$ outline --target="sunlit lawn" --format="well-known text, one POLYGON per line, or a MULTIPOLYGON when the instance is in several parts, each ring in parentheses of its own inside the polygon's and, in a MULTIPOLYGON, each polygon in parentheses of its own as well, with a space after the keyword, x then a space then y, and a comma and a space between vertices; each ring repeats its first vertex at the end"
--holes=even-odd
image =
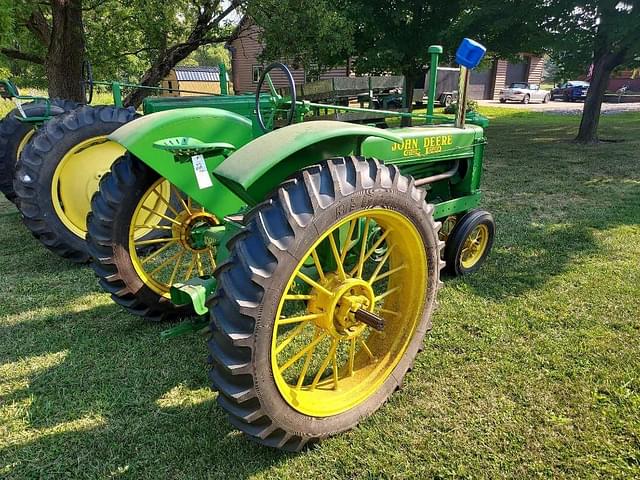
POLYGON ((360 427, 297 455, 279 453, 250 443, 228 424, 207 385, 205 340, 195 334, 166 342, 159 339, 163 325, 149 325, 121 311, 98 288, 90 270, 57 259, 29 236, 13 206, 0 200, 0 478, 98 478, 119 477, 168 478, 352 478, 409 477, 424 478, 639 477, 640 468, 640 114, 603 117, 601 136, 624 141, 585 148, 571 143, 579 118, 492 109, 484 179, 484 206, 494 214, 499 229, 494 251, 484 269, 467 279, 446 279, 432 331, 403 390, 360 427))

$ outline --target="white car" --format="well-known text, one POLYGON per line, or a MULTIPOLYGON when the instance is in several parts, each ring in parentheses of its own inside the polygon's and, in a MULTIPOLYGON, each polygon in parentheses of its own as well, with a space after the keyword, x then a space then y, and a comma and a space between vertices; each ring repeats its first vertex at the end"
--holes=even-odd
POLYGON ((537 101, 544 103, 548 102, 550 98, 550 92, 546 90, 541 90, 539 85, 522 82, 515 82, 510 84, 508 88, 500 90, 500 102, 505 103, 508 101, 517 101, 526 104, 537 101))

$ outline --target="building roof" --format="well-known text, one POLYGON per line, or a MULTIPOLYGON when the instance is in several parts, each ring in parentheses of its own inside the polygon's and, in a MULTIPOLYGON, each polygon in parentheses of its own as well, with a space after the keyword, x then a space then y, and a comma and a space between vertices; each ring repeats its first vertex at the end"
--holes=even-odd
POLYGON ((172 70, 174 70, 178 81, 193 81, 216 82, 220 82, 220 72, 218 67, 208 66, 177 66, 172 70))

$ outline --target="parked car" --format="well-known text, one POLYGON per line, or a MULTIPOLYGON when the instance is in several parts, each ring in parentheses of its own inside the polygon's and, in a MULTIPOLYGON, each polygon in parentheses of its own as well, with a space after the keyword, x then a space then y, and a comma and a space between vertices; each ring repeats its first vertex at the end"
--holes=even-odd
POLYGON ((546 104, 550 99, 550 95, 549 91, 540 89, 540 85, 521 82, 515 82, 510 84, 508 88, 500 90, 500 102, 505 103, 508 101, 517 101, 526 104, 533 101, 539 101, 546 104))
POLYGON ((551 100, 562 99, 565 101, 573 101, 586 99, 589 86, 589 83, 584 81, 571 81, 558 85, 551 90, 551 100))

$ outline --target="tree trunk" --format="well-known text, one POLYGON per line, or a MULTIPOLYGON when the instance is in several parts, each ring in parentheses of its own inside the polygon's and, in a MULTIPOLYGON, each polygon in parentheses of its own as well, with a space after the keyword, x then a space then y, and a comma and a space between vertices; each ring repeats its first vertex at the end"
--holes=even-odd
POLYGON ((591 80, 587 97, 585 100, 581 122, 578 134, 574 141, 578 143, 597 143, 598 139, 597 132, 600 118, 602 102, 606 91, 611 73, 619 62, 617 59, 618 55, 605 54, 595 61, 591 80))
MULTIPOLYGON (((413 107, 413 95, 415 83, 417 79, 417 76, 413 70, 403 72, 405 79, 405 85, 403 99, 403 105, 407 112, 411 112, 413 107)), ((411 118, 403 117, 401 120, 401 126, 411 126, 412 121, 411 118)))
POLYGON ((54 98, 63 98, 79 102, 83 101, 82 74, 82 66, 85 50, 85 45, 82 18, 82 0, 51 0, 52 24, 49 47, 45 65, 49 86, 49 97, 54 98))

